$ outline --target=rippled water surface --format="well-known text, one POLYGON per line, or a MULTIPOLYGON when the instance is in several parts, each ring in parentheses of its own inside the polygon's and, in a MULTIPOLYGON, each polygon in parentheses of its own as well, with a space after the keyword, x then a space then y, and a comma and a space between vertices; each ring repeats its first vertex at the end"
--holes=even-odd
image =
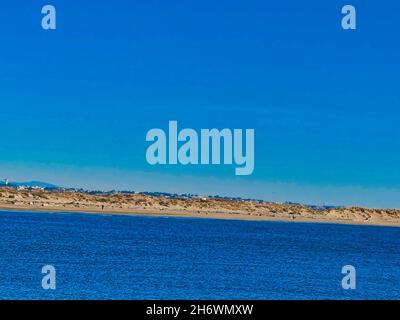
POLYGON ((400 299, 400 228, 276 222, 130 216, 28 212, 3 212, 0 216, 0 298, 57 299, 273 299, 400 299), (343 290, 341 286, 342 275, 341 270, 343 265, 353 265, 356 269, 357 290, 343 290), (41 286, 42 278, 41 270, 44 265, 53 265, 56 269, 56 290, 43 290, 41 286))

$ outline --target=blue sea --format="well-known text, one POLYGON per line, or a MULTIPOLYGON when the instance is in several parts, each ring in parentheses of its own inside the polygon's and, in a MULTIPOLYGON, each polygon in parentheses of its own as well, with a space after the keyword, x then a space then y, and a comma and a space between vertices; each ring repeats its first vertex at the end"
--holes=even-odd
POLYGON ((400 299, 400 228, 346 225, 183 218, 105 215, 71 213, 11 212, 1 211, 0 219, 0 299, 400 299), (342 269, 343 265, 353 265, 356 269, 356 290, 342 290, 342 269), (56 290, 42 290, 43 265, 53 265, 56 271, 56 290))

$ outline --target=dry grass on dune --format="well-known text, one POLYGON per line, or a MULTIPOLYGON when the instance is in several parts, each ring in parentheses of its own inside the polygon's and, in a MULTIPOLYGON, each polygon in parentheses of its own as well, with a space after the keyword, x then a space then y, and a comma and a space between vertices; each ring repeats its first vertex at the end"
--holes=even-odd
POLYGON ((396 225, 400 225, 400 209, 374 209, 355 207, 334 208, 321 210, 322 209, 300 205, 250 201, 231 200, 208 198, 171 198, 159 197, 141 194, 123 194, 119 193, 102 195, 95 195, 77 192, 30 190, 18 190, 11 188, 0 188, 0 208, 12 208, 39 209, 44 207, 59 210, 103 211, 133 213, 138 210, 144 210, 158 212, 183 212, 202 214, 232 214, 253 217, 281 218, 294 220, 303 218, 326 221, 331 220, 340 220, 357 223, 367 222, 380 224, 381 223, 396 225))

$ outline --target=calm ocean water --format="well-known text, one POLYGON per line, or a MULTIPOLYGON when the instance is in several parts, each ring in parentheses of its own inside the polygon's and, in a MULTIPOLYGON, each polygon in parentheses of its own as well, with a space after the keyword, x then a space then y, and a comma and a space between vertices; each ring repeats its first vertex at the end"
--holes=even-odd
POLYGON ((308 299, 400 299, 400 228, 275 222, 237 221, 203 219, 97 215, 61 213, 4 212, 0 213, 0 298, 57 299, 308 299), (357 290, 343 290, 341 286, 341 267, 348 264, 355 266, 357 271, 357 290), (57 272, 57 290, 43 290, 41 286, 41 267, 48 264, 54 265, 57 272))

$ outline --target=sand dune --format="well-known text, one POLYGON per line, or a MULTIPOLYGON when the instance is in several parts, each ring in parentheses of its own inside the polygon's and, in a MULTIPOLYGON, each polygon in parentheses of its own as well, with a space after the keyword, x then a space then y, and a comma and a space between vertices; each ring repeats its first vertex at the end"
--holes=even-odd
POLYGON ((0 209, 15 210, 84 212, 91 213, 132 214, 167 216, 179 216, 212 218, 258 220, 318 222, 377 225, 400 226, 400 209, 373 209, 354 207, 335 208, 323 210, 300 205, 283 204, 254 201, 248 201, 201 198, 187 199, 158 197, 140 194, 125 194, 117 193, 109 195, 94 195, 76 192, 31 190, 19 190, 11 188, 0 188, 0 209))

